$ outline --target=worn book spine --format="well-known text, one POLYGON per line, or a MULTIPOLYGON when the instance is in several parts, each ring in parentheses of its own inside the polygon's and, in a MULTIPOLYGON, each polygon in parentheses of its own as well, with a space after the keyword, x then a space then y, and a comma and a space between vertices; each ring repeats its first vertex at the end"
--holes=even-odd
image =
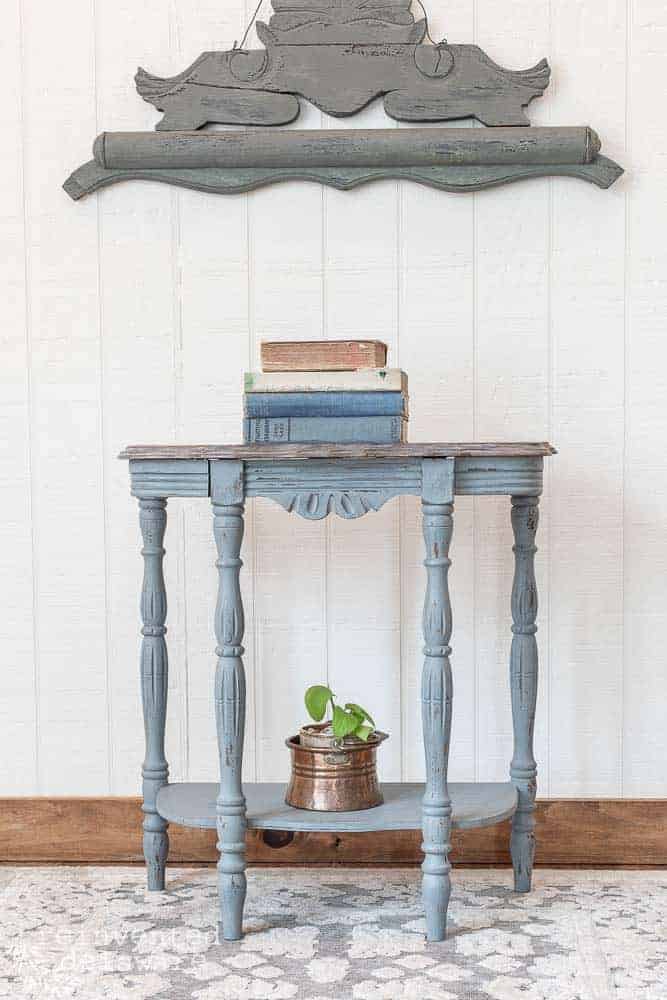
POLYGON ((291 371, 296 372, 351 371, 362 368, 382 368, 386 366, 387 356, 387 345, 380 341, 291 341, 263 342, 260 349, 262 371, 267 372, 291 371))
POLYGON ((296 417, 274 418, 245 418, 244 423, 244 443, 300 443, 317 442, 340 443, 405 443, 407 422, 403 418, 394 416, 373 417, 296 417))
POLYGON ((408 416, 407 397, 401 392, 325 392, 293 393, 249 393, 244 396, 244 415, 251 418, 293 416, 318 417, 408 416))
POLYGON ((300 372, 282 372, 278 373, 246 372, 244 378, 244 386, 246 393, 294 392, 369 392, 378 391, 407 393, 407 375, 399 369, 383 368, 381 369, 362 369, 354 371, 304 373, 300 372))

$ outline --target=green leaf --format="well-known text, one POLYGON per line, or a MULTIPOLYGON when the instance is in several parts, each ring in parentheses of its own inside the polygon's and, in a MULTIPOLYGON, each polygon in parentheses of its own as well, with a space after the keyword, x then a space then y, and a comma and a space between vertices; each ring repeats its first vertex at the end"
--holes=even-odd
POLYGON ((356 715, 343 709, 334 704, 333 719, 333 731, 335 738, 339 740, 355 732, 359 725, 359 720, 356 715))
POLYGON ((375 722, 371 716, 364 708, 357 704, 353 703, 348 703, 344 706, 347 710, 358 716, 361 721, 367 720, 372 726, 375 727, 375 722))
POLYGON ((305 706, 311 718, 316 722, 320 722, 324 717, 328 703, 333 700, 333 693, 327 686, 321 685, 315 685, 308 688, 305 694, 305 706))
POLYGON ((371 734, 374 732, 374 727, 367 725, 360 725, 355 731, 354 735, 363 741, 366 742, 371 734))

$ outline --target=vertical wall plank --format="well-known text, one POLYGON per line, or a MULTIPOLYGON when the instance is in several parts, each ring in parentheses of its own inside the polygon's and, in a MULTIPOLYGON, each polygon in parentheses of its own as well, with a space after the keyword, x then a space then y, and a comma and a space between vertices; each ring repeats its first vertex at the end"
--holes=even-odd
MULTIPOLYGON (((177 439, 181 441, 239 441, 241 432, 243 371, 249 366, 249 300, 247 202, 245 197, 225 199, 186 190, 177 192, 178 238, 174 292, 180 308, 178 342, 176 355, 177 439)), ((191 780, 217 779, 217 744, 212 704, 214 667, 212 622, 217 588, 210 505, 196 501, 183 502, 183 549, 186 639, 185 770, 191 780)), ((241 0, 222 8, 216 3, 197 4, 196 15, 174 2, 174 34, 178 66, 189 65, 201 51, 211 48, 212 40, 223 49, 242 36, 246 12, 241 0)), ((242 557, 241 589, 247 619, 244 662, 247 680, 246 737, 244 755, 245 780, 255 779, 255 679, 252 613, 254 587, 252 502, 246 510, 242 557)))
MULTIPOLYGON (((491 192, 475 195, 475 439, 539 439, 548 437, 549 303, 549 181, 542 180, 491 192)), ((477 724, 478 778, 485 780, 504 780, 512 754, 512 728, 509 693, 510 597, 512 566, 512 540, 509 499, 478 498, 475 502, 475 631, 478 683, 477 724)), ((549 39, 549 3, 519 2, 506 7, 481 0, 476 5, 476 41, 500 64, 512 67, 530 67, 548 52, 549 39)), ((546 724, 546 676, 542 673, 536 733, 536 755, 540 764, 540 794, 548 794, 546 724)), ((540 647, 544 654, 548 603, 544 569, 549 557, 543 516, 539 539, 540 647)), ((538 99, 530 107, 531 121, 539 122, 543 110, 538 99)))
MULTIPOLYGON (((565 180, 554 183, 552 271, 552 436, 560 452, 552 471, 552 570, 551 660, 553 672, 551 694, 551 794, 555 796, 583 794, 613 796, 621 793, 623 566, 624 310, 625 200, 626 178, 601 197, 565 180)), ((557 70, 553 114, 557 121, 592 122, 604 138, 604 151, 624 163, 626 14, 625 0, 612 0, 605 4, 552 6, 552 56, 557 70)))
MULTIPOLYGON (((258 780, 285 780, 290 762, 283 740, 307 720, 302 698, 307 685, 327 681, 326 522, 308 522, 288 514, 269 501, 254 501, 255 561, 254 637, 257 651, 257 700, 256 745, 258 780)), ((251 361, 254 367, 259 367, 259 344, 262 339, 319 339, 323 332, 323 253, 322 192, 319 186, 291 183, 254 192, 248 196, 251 361)), ((320 113, 306 104, 295 126, 304 128, 320 126, 320 113)))
POLYGON ((93 6, 89 0, 74 0, 65 7, 22 4, 23 44, 25 188, 28 254, 29 336, 31 345, 33 530, 37 555, 35 584, 39 730, 38 737, 38 790, 53 793, 96 793, 109 790, 107 702, 105 547, 102 474, 97 221, 95 198, 75 209, 60 188, 60 180, 87 151, 96 129, 93 6), (54 39, 68 37, 73 43, 66 61, 54 39))
MULTIPOLYGON (((375 516, 351 523, 333 517, 327 527, 328 554, 327 571, 327 642, 330 684, 342 703, 355 700, 368 708, 380 728, 392 737, 382 748, 378 758, 381 779, 401 779, 400 622, 399 502, 388 504, 375 516)), ((388 365, 398 366, 397 318, 398 191, 396 182, 385 181, 351 192, 328 190, 323 193, 324 299, 324 334, 331 339, 363 337, 384 340, 388 346, 388 365)), ((387 117, 378 101, 350 119, 349 126, 357 128, 387 127, 387 117)), ((340 121, 324 116, 324 127, 340 127, 340 121)))
POLYGON ((336 518, 332 523, 327 595, 328 623, 329 681, 341 704, 350 701, 359 703, 370 711, 379 729, 389 733, 391 738, 380 749, 378 759, 381 779, 397 781, 401 778, 400 619, 400 595, 398 525, 398 502, 392 502, 375 514, 351 522, 336 518))
MULTIPOLYGON (((138 676, 138 613, 140 550, 136 504, 128 499, 128 468, 115 457, 124 444, 140 435, 142 427, 160 428, 160 437, 174 441, 176 420, 174 359, 178 317, 174 306, 174 198, 169 188, 149 183, 106 192, 99 200, 104 412, 104 482, 106 494, 110 620, 109 624, 112 787, 115 794, 127 794, 136 789, 143 747, 138 676)), ((138 7, 126 1, 118 5, 105 1, 97 4, 97 78, 98 122, 106 129, 152 128, 157 117, 153 108, 138 99, 131 85, 138 64, 165 75, 176 71, 178 60, 171 48, 171 24, 162 4, 152 0, 138 7)), ((165 573, 168 597, 169 691, 167 721, 167 755, 173 780, 183 776, 183 602, 179 591, 181 539, 179 501, 170 501, 167 512, 165 573)))
POLYGON ((289 764, 283 740, 297 730, 307 720, 303 703, 304 690, 311 684, 327 681, 326 636, 325 536, 322 523, 306 521, 286 512, 267 501, 251 501, 255 506, 255 528, 256 534, 255 627, 258 669, 256 749, 258 780, 285 780, 289 764))
POLYGON ((667 432, 667 380, 664 361, 664 319, 667 312, 667 251, 664 235, 667 224, 667 200, 665 196, 665 166, 667 162, 667 138, 663 120, 654 112, 665 92, 664 64, 667 35, 667 13, 664 6, 642 0, 629 6, 627 137, 626 161, 632 164, 632 177, 626 182, 627 200, 626 289, 626 371, 625 394, 626 417, 624 499, 624 654, 622 795, 667 796, 667 736, 662 708, 667 677, 662 650, 667 621, 667 470, 662 456, 667 432))
MULTIPOLYGON (((409 184, 399 185, 399 267, 397 277, 400 365, 408 372, 411 400, 410 441, 473 439, 473 202, 469 197, 443 199, 439 192, 409 184)), ((452 564, 449 580, 453 611, 452 662, 454 701, 449 773, 452 780, 472 780, 475 775, 475 658, 473 628, 474 602, 472 580, 473 552, 471 499, 456 498, 451 554, 452 564)), ((420 695, 423 644, 421 618, 426 584, 420 502, 406 497, 401 503, 401 633, 403 674, 401 687, 403 780, 418 780, 424 776, 420 695)), ((469 42, 473 35, 473 10, 469 4, 455 8, 429 4, 429 29, 436 41, 446 35, 451 42, 469 42)))
POLYGON ((27 336, 28 302, 26 291, 26 252, 23 177, 24 169, 22 49, 23 45, 20 1, 16 0, 7 5, 0 42, 0 57, 8 75, 0 113, 1 134, 14 137, 5 147, 0 162, 0 252, 3 262, 0 278, 3 318, 0 330, 0 350, 3 360, 0 370, 0 490, 2 494, 2 517, 0 521, 0 549, 4 555, 0 563, 0 645, 5 666, 0 676, 0 784, 11 794, 33 794, 37 791, 36 724, 34 653, 35 623, 33 615, 33 559, 30 468, 31 448, 31 427, 30 342, 27 336))

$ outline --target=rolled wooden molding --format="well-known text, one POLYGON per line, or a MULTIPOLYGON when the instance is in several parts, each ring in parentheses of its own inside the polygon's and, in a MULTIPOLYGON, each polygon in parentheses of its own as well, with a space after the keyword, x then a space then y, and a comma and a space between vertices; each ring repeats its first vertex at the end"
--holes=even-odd
POLYGON ((96 139, 93 148, 95 162, 102 168, 115 170, 190 169, 281 169, 339 167, 370 167, 377 168, 426 167, 586 165, 595 162, 601 146, 598 136, 590 126, 575 127, 500 127, 489 129, 441 128, 333 130, 273 130, 210 132, 104 132, 96 139))

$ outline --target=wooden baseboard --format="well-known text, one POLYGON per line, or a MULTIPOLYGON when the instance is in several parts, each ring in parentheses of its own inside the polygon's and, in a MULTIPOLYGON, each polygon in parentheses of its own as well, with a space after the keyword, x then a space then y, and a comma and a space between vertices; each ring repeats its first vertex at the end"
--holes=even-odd
MULTIPOLYGON (((142 861, 140 800, 133 798, 0 798, 0 863, 137 863, 142 861)), ((667 866, 667 799, 663 800, 540 800, 537 805, 537 864, 543 866, 628 867, 667 866)), ((251 831, 248 837, 248 861, 254 865, 416 865, 421 863, 420 831, 333 834, 251 831)), ((509 822, 492 827, 454 832, 452 859, 458 865, 509 865, 509 822)), ((176 864, 213 863, 216 859, 214 831, 170 826, 170 862, 176 864)))

